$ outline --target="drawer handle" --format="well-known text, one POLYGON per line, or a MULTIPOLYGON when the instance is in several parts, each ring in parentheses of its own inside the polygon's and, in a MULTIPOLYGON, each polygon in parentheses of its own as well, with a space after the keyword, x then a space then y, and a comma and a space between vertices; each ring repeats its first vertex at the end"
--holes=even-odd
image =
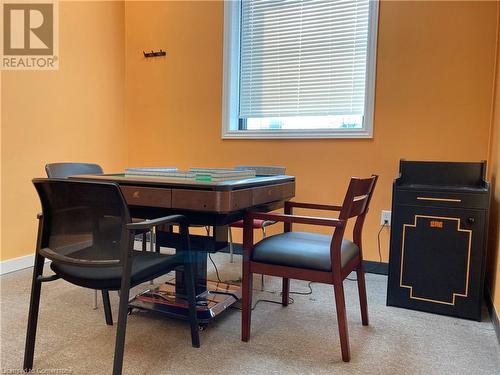
POLYGON ((417 200, 432 201, 450 202, 461 202, 461 199, 445 198, 424 197, 417 197, 417 200))

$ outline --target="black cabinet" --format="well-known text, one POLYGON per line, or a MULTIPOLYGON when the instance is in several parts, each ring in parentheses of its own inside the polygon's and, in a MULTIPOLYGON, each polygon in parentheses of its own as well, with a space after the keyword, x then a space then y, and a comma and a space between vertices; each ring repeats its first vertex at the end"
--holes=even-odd
POLYGON ((413 309, 465 318, 480 320, 485 267, 487 224, 490 195, 489 185, 485 180, 486 162, 473 163, 431 162, 409 161, 401 160, 400 165, 400 175, 395 181, 393 187, 393 197, 387 305, 413 309))

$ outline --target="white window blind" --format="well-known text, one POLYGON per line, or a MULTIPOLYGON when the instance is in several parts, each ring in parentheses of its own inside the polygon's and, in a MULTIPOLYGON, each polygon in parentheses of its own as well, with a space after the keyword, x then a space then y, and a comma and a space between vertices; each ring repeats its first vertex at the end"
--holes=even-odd
POLYGON ((243 0, 241 5, 240 54, 240 85, 239 118, 302 116, 364 115, 366 69, 369 21, 369 0, 243 0))

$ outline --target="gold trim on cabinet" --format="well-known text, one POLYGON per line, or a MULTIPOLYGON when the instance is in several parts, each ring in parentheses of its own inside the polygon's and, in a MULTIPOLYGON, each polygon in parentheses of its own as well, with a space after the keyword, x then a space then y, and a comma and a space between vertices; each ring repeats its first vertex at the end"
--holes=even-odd
POLYGON ((461 202, 461 199, 448 198, 444 198, 426 197, 418 197, 415 199, 420 200, 431 201, 450 202, 461 202))
POLYGON ((410 289, 410 299, 420 300, 428 302, 432 302, 437 303, 454 306, 456 297, 468 297, 469 280, 470 260, 471 254, 472 234, 472 230, 460 229, 460 218, 446 217, 431 216, 423 215, 414 215, 414 224, 404 224, 403 229, 402 246, 400 272, 400 287, 410 289), (454 292, 452 296, 452 302, 443 301, 420 297, 413 296, 413 286, 403 284, 403 271, 404 251, 406 228, 409 227, 416 227, 418 217, 419 218, 423 218, 445 220, 452 220, 457 222, 457 232, 468 232, 469 234, 468 250, 466 280, 465 291, 462 293, 458 293, 454 292))

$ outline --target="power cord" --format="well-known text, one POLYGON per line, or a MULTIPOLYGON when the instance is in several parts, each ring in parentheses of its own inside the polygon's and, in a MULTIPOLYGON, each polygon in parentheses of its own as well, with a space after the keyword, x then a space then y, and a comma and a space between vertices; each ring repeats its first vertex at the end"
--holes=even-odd
POLYGON ((223 282, 220 277, 218 269, 215 263, 212 258, 210 253, 208 253, 208 256, 212 264, 213 265, 216 272, 216 276, 218 280, 219 283, 223 283, 223 282))
MULTIPOLYGON (((377 237, 378 252, 379 258, 379 264, 375 265, 372 269, 365 269, 365 272, 373 273, 375 271, 381 266, 382 261, 381 248, 381 244, 380 235, 384 227, 388 226, 388 222, 386 220, 381 226, 378 232, 377 237)), ((356 279, 346 278, 346 280, 353 281, 357 281, 357 277, 356 279)))
POLYGON ((382 261, 381 248, 381 244, 380 235, 384 227, 388 226, 388 222, 384 222, 380 228, 377 235, 378 254, 379 256, 379 264, 376 265, 369 271, 372 272, 378 269, 381 265, 382 261))
POLYGON ((310 295, 314 292, 313 291, 311 286, 313 282, 311 281, 309 281, 307 286, 309 289, 309 291, 307 292, 301 292, 293 291, 289 291, 289 294, 304 295, 310 295))
MULTIPOLYGON (((282 305, 282 303, 277 301, 265 299, 258 299, 255 303, 251 308, 251 311, 253 311, 260 302, 263 302, 275 304, 282 305)), ((238 310, 242 311, 242 308, 232 305, 229 307, 238 310)), ((294 303, 294 299, 290 297, 289 298, 289 305, 294 303)))
MULTIPOLYGON (((217 279, 219 283, 223 283, 223 281, 221 280, 217 265, 216 264, 212 258, 210 253, 208 253, 208 256, 215 270, 217 279)), ((265 299, 258 299, 255 303, 251 309, 253 311, 260 302, 263 302, 277 304, 281 305, 281 302, 265 299)), ((309 292, 294 292, 292 291, 288 293, 292 294, 300 294, 307 295, 312 293, 311 282, 308 285, 308 286, 310 290, 309 292)), ((295 300, 291 297, 289 297, 289 304, 293 304, 295 300)), ((263 291, 269 293, 273 294, 277 293, 274 291, 265 290, 263 291)), ((231 306, 231 308, 235 308, 236 309, 241 310, 241 308, 235 306, 231 306)), ((262 291, 259 289, 253 289, 256 291, 262 291)), ((281 291, 280 294, 281 296, 281 291)))

